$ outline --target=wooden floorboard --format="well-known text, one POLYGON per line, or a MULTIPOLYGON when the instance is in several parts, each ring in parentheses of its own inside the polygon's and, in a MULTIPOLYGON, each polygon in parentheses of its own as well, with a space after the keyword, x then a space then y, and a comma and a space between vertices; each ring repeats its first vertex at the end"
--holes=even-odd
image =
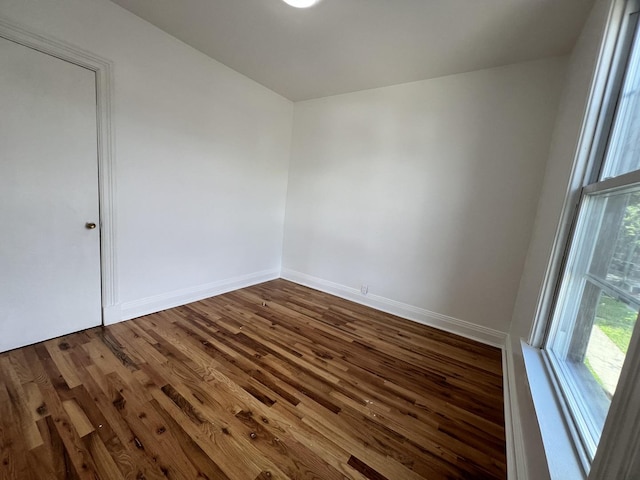
POLYGON ((0 354, 0 479, 219 479, 242 480, 309 479, 431 480, 446 479, 506 479, 501 352, 495 348, 421 325, 282 280, 277 280, 104 328, 96 328, 0 354))

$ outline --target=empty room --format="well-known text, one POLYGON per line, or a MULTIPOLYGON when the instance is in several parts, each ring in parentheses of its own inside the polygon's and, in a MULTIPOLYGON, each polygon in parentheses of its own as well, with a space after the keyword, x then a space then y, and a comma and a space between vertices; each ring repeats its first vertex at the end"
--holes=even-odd
POLYGON ((441 479, 579 480, 640 479, 640 335, 635 334, 640 301, 640 1, 623 0, 0 0, 0 479, 256 479, 436 480, 441 479))

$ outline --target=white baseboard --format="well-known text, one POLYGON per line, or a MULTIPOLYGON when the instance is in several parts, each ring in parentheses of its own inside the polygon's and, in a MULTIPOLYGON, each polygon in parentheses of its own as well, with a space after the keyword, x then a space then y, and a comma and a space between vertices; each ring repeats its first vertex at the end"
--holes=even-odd
POLYGON ((278 268, 254 273, 175 291, 120 304, 121 313, 118 320, 114 320, 113 316, 104 319, 105 325, 135 318, 197 301, 278 278, 280 274, 278 268))
POLYGON ((511 342, 508 334, 502 351, 503 381, 505 420, 506 451, 507 459, 507 476, 508 480, 526 480, 528 479, 524 441, 520 418, 520 414, 515 383, 515 367, 513 361, 513 354, 511 342))
POLYGON ((503 332, 431 311, 373 294, 364 295, 357 289, 315 277, 289 269, 283 268, 281 274, 281 278, 330 294, 388 313, 429 326, 443 330, 493 346, 500 348, 504 347, 507 334, 503 332))
POLYGON ((122 314, 120 305, 112 305, 110 306, 106 306, 102 307, 102 311, 103 325, 110 325, 122 321, 122 314))

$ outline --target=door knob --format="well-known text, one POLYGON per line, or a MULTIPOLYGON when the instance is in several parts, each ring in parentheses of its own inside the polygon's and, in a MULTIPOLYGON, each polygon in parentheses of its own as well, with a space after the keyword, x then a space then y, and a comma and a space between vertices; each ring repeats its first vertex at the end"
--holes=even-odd
POLYGON ((94 229, 96 228, 96 224, 91 222, 87 222, 85 225, 86 228, 89 229, 94 229))

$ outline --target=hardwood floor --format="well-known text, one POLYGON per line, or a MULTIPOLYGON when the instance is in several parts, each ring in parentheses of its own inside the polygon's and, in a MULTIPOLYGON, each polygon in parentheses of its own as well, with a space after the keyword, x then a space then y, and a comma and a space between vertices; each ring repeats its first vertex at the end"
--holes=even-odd
POLYGON ((501 355, 497 349, 388 315, 282 280, 274 281, 105 328, 93 329, 0 354, 0 479, 252 479, 264 480, 287 479, 485 479, 506 478, 501 355))

